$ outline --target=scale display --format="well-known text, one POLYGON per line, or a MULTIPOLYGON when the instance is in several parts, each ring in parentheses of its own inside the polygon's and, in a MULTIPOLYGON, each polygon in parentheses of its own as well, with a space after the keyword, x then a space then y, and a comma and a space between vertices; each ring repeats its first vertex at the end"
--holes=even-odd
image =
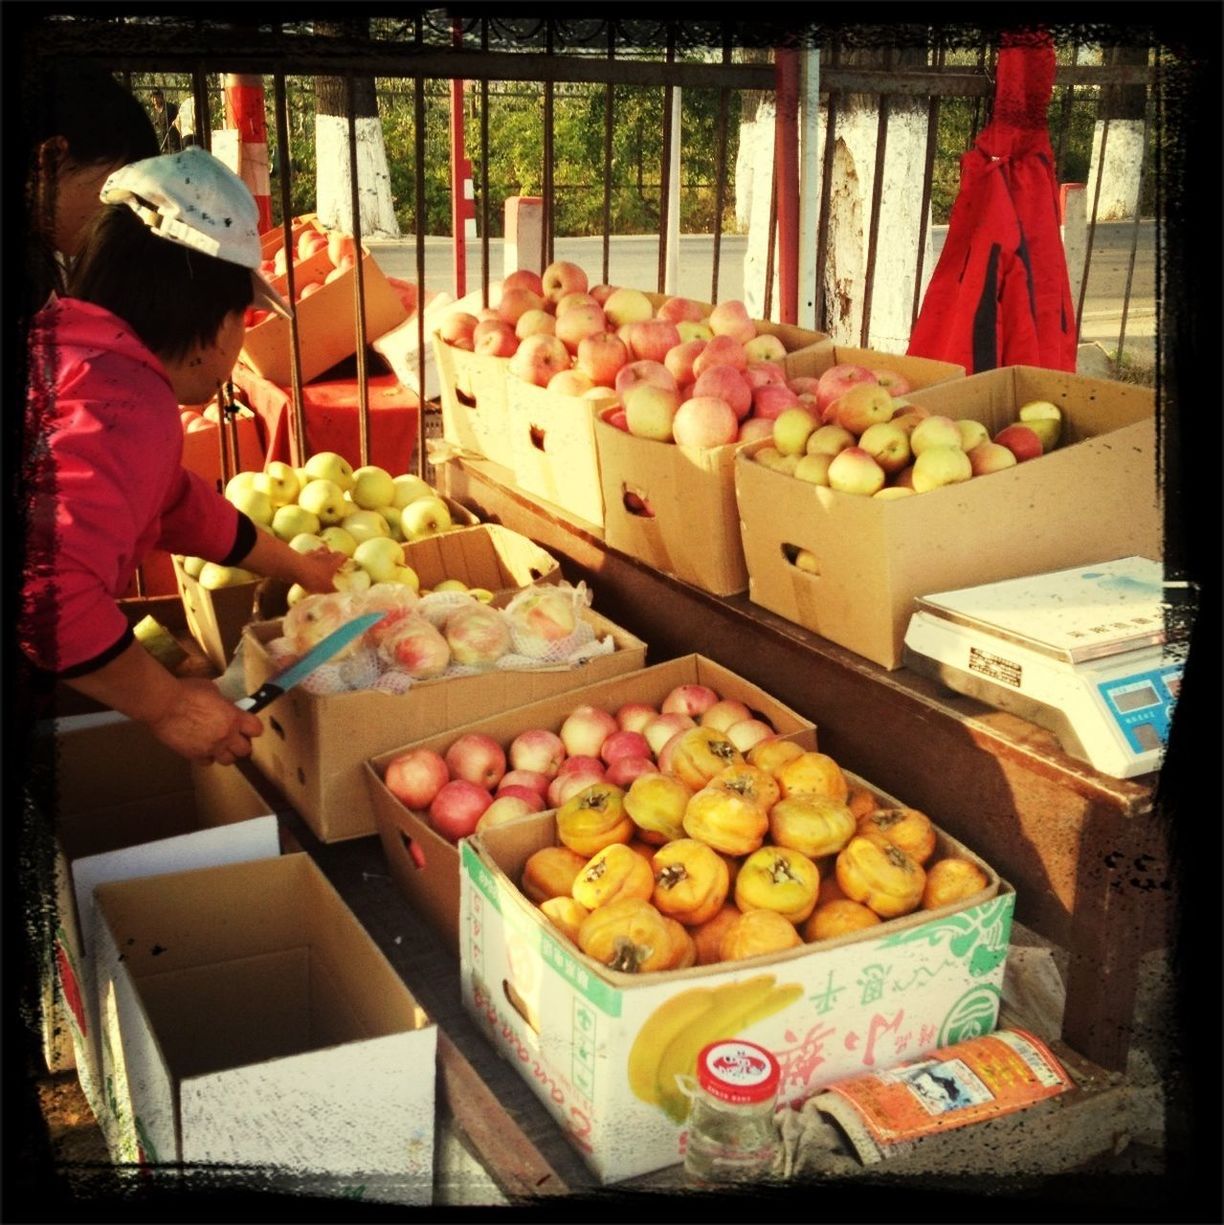
POLYGON ((1137 752, 1159 748, 1167 744, 1173 709, 1180 684, 1180 669, 1171 667, 1128 678, 1099 682, 1097 689, 1110 713, 1130 745, 1137 752))

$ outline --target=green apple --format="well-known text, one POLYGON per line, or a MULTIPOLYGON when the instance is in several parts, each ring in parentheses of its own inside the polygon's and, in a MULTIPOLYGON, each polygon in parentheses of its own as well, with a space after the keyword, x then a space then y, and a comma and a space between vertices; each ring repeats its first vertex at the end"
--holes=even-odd
POLYGON ((312 455, 306 460, 305 471, 311 479, 323 479, 331 481, 343 491, 352 490, 354 482, 353 468, 340 454, 330 451, 323 451, 312 455))
POLYGON ((1049 401, 1034 401, 1024 404, 1019 410, 1018 419, 1033 430, 1042 442, 1043 454, 1053 449, 1057 444, 1061 435, 1062 415, 1058 407, 1049 401))
POLYGON ((414 591, 420 592, 420 581, 419 576, 415 570, 411 567, 406 565, 400 565, 396 570, 393 581, 400 583, 409 587, 414 591))
POLYGON ((452 527, 452 519, 449 510, 442 498, 435 496, 420 498, 402 508, 400 521, 403 534, 406 540, 410 541, 437 534, 452 527))
POLYGON ((288 540, 289 547, 296 551, 304 554, 329 547, 320 534, 304 532, 288 540))
POLYGON ((390 536, 389 528, 385 520, 375 510, 358 510, 349 514, 341 521, 340 526, 349 533, 358 544, 374 537, 390 536))
POLYGON ((359 541, 351 558, 367 572, 374 583, 394 581, 396 570, 404 565, 403 547, 388 536, 376 536, 359 541))
POLYGON ((480 602, 486 604, 491 603, 494 598, 494 593, 490 590, 486 588, 469 588, 468 594, 480 602))
POLYGON ((257 524, 270 524, 274 513, 274 508, 270 495, 254 487, 245 487, 237 490, 229 500, 237 509, 244 513, 257 524))
POLYGON ((435 584, 433 590, 436 592, 465 592, 468 590, 467 585, 460 580, 456 579, 445 579, 435 584))
POLYGON ((372 579, 368 572, 350 558, 333 574, 333 586, 337 591, 346 592, 352 595, 360 595, 372 585, 372 579))
POLYGON ((233 502, 233 495, 241 490, 252 488, 257 473, 253 471, 244 471, 238 473, 229 480, 225 486, 224 495, 227 500, 233 502))
POLYGON ((354 553, 358 542, 346 529, 336 523, 325 528, 319 533, 319 537, 328 549, 342 553, 351 558, 354 553))
POLYGON ((271 526, 272 532, 281 539, 289 542, 301 534, 317 534, 322 526, 319 516, 295 503, 290 502, 277 507, 272 517, 271 526))
POLYGON ((393 478, 394 491, 392 498, 388 500, 397 508, 402 508, 412 501, 426 497, 436 496, 436 491, 422 478, 413 474, 402 474, 393 478))
POLYGON ((198 580, 201 586, 209 590, 216 590, 256 581, 259 577, 251 572, 238 567, 226 566, 211 562, 205 562, 200 572, 198 580))
POLYGON ((289 588, 286 597, 286 604, 291 607, 310 594, 302 585, 295 583, 289 588))
POLYGON ((197 557, 184 557, 182 563, 182 567, 186 575, 194 579, 198 578, 205 563, 204 559, 197 557))
POLYGON ((374 508, 386 522, 392 539, 403 542, 404 538, 401 523, 401 509, 391 504, 387 504, 374 508))
POLYGON ((341 487, 331 480, 324 478, 317 478, 309 481, 298 494, 298 505, 318 516, 322 525, 338 524, 348 512, 341 487))
POLYGON ((271 485, 269 491, 274 501, 283 504, 291 503, 297 498, 301 485, 296 470, 289 464, 282 461, 269 461, 263 474, 271 485))
POLYGON ((375 465, 368 465, 353 470, 354 483, 350 492, 353 500, 360 508, 373 510, 393 501, 395 490, 393 478, 386 470, 375 465))

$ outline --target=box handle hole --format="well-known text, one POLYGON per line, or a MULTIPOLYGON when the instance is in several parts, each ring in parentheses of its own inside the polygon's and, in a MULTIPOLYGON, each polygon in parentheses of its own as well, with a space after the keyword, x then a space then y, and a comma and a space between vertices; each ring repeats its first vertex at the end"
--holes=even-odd
POLYGON ((820 573, 820 564, 816 555, 809 550, 796 545, 784 542, 780 547, 783 556, 788 565, 811 577, 818 577, 820 573))
POLYGON ((302 768, 299 766, 296 770, 297 779, 301 785, 305 786, 306 782, 306 777, 302 768))
POLYGON ((466 407, 474 410, 477 406, 477 402, 475 397, 456 386, 455 391, 457 400, 466 407))
POLYGON ((533 1031, 538 1035, 540 1031, 539 1019, 529 1007, 524 999, 508 980, 503 980, 503 991, 509 1003, 533 1031))
POLYGON ((638 487, 631 486, 627 482, 622 484, 622 502, 627 512, 638 517, 647 518, 655 518, 655 513, 643 491, 638 487))
POLYGON ((268 722, 274 732, 283 740, 287 737, 283 727, 275 717, 268 716, 268 722))
POLYGON ((530 440, 533 447, 543 452, 546 450, 545 441, 545 431, 538 426, 532 425, 530 428, 530 440))
POLYGON ((426 868, 426 854, 417 841, 401 830, 399 831, 401 840, 416 869, 420 870, 426 868))

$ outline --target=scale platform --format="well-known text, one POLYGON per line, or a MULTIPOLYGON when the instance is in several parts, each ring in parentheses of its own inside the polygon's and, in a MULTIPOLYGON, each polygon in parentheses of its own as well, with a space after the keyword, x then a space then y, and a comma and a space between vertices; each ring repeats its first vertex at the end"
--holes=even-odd
POLYGON ((1053 731, 1065 751, 1111 777, 1130 778, 1160 769, 1184 668, 1185 643, 1167 640, 1165 587, 1161 565, 1144 557, 1127 558, 918 598, 905 638, 903 660, 910 670, 936 678, 951 689, 1017 715, 1053 731))

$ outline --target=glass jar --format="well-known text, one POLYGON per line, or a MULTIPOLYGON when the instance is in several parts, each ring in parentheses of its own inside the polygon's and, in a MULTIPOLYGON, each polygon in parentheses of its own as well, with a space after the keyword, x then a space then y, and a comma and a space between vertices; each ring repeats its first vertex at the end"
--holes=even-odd
POLYGON ((697 1186, 757 1181, 770 1176, 780 1135, 774 1115, 780 1078, 780 1064, 770 1051, 752 1042, 732 1038, 712 1043, 701 1050, 696 1063, 696 1082, 689 1081, 684 1091, 693 1099, 684 1162, 686 1177, 697 1186))

